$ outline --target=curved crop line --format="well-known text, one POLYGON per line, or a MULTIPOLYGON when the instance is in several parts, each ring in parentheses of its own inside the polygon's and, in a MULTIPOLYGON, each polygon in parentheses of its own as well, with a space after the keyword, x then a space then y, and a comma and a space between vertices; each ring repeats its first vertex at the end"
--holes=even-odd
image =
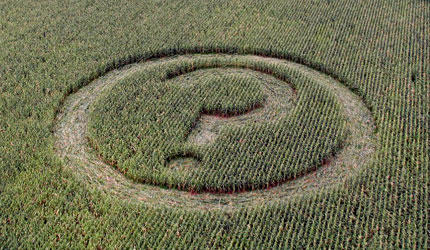
POLYGON ((347 124, 350 134, 347 138, 342 149, 330 160, 314 171, 280 185, 267 190, 258 190, 229 194, 220 194, 206 193, 192 194, 188 192, 137 183, 132 181, 98 158, 89 145, 86 135, 89 110, 89 105, 94 102, 102 92, 107 91, 120 80, 127 76, 150 67, 159 66, 174 60, 181 60, 187 57, 214 57, 218 55, 209 55, 196 54, 192 55, 181 55, 170 58, 161 58, 140 63, 135 63, 112 71, 67 96, 55 120, 54 133, 56 138, 55 149, 57 155, 64 160, 64 165, 72 170, 83 182, 88 184, 90 188, 96 188, 122 199, 133 202, 143 202, 148 205, 165 206, 173 206, 194 209, 233 209, 245 206, 283 201, 288 197, 300 196, 311 191, 319 190, 339 185, 363 167, 370 163, 375 147, 374 124, 371 113, 361 99, 338 81, 318 71, 301 64, 281 59, 251 55, 222 55, 232 57, 242 57, 248 60, 279 64, 294 70, 313 80, 333 93, 340 104, 347 120, 347 124))
MULTIPOLYGON (((225 68, 244 69, 248 69, 263 74, 268 75, 275 78, 288 84, 288 79, 281 75, 276 74, 275 72, 269 69, 263 70, 259 68, 254 66, 235 65, 231 65, 213 64, 215 65, 203 66, 189 69, 187 68, 186 67, 185 71, 173 71, 175 70, 169 71, 166 75, 166 76, 162 81, 173 79, 182 75, 183 75, 199 70, 208 69, 225 68)), ((293 90, 295 95, 296 93, 297 95, 297 90, 295 86, 290 84, 290 86, 293 90)))

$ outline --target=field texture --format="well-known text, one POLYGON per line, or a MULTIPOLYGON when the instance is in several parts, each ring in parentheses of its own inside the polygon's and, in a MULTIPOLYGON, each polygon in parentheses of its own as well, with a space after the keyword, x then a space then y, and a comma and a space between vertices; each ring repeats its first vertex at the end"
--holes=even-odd
POLYGON ((0 2, 0 248, 245 248, 392 248, 429 249, 430 143, 430 2, 385 0, 377 1, 247 1, 14 1, 0 2))

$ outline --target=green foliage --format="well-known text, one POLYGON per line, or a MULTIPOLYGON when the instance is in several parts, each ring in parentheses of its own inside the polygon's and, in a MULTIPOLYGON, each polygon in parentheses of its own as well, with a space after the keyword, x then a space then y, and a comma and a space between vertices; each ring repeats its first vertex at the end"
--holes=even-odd
MULTIPOLYGON (((429 207, 429 107, 430 57, 429 22, 430 10, 428 1, 385 0, 377 1, 326 0, 286 1, 253 1, 247 0, 187 1, 20 1, 12 0, 0 2, 0 248, 289 248, 383 248, 428 249, 429 207), (234 211, 200 210, 185 210, 173 207, 154 207, 144 203, 128 203, 82 185, 55 155, 52 131, 55 117, 66 96, 112 69, 140 60, 186 52, 215 53, 223 52, 266 55, 303 63, 337 78, 362 98, 372 112, 375 123, 378 146, 373 161, 365 170, 336 189, 310 193, 305 196, 234 211)), ((321 114, 320 119, 332 119, 321 114)))

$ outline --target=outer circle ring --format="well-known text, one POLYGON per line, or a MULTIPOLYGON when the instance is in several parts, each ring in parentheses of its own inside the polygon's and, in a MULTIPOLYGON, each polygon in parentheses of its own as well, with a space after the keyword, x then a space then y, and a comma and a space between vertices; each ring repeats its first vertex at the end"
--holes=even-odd
POLYGON ((181 207, 191 209, 225 209, 229 210, 252 205, 266 204, 272 202, 280 202, 314 192, 339 187, 352 175, 356 175, 363 167, 369 164, 376 147, 374 132, 374 124, 371 113, 361 99, 340 82, 329 76, 307 66, 286 60, 275 58, 252 55, 200 54, 187 54, 156 59, 130 64, 111 71, 81 88, 76 92, 67 96, 55 120, 54 133, 56 139, 55 146, 55 152, 63 161, 66 168, 70 170, 90 188, 96 188, 108 194, 130 202, 141 202, 151 206, 181 207), (185 60, 191 57, 214 57, 218 55, 233 57, 246 57, 247 59, 288 68, 298 72, 321 85, 332 93, 340 103, 347 120, 347 125, 350 133, 344 146, 329 163, 322 166, 314 171, 275 187, 265 190, 259 190, 228 194, 215 194, 211 193, 193 194, 188 192, 137 183, 127 178, 114 168, 100 160, 89 146, 86 135, 89 111, 89 107, 103 92, 107 91, 120 80, 127 76, 150 67, 159 67, 173 60, 185 60))

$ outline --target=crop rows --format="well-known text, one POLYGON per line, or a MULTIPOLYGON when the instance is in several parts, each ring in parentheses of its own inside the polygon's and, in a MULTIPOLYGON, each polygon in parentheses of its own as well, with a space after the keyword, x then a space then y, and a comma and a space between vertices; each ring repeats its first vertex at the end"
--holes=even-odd
MULTIPOLYGON (((299 249, 304 248, 429 249, 429 210, 430 121, 430 55, 429 0, 373 0, 235 1, 166 1, 162 0, 134 1, 45 1, 11 0, 0 3, 0 248, 143 248, 164 249, 196 248, 299 249), (295 72, 279 72, 276 66, 258 69, 292 85, 284 91, 288 97, 282 117, 296 128, 302 123, 306 129, 288 153, 292 156, 294 146, 304 145, 297 162, 290 162, 298 169, 285 169, 280 178, 297 175, 302 177, 268 190, 262 189, 231 194, 191 193, 176 188, 210 190, 204 182, 193 183, 191 178, 178 178, 179 173, 154 174, 153 184, 131 181, 112 167, 99 164, 96 168, 88 168, 97 158, 63 158, 58 153, 56 127, 76 94, 124 66, 161 57, 186 57, 189 53, 255 55, 297 62, 315 69, 310 73, 322 79, 311 81, 321 84, 324 80, 315 70, 333 77, 355 94, 322 90, 295 72), (354 149, 340 155, 340 163, 348 162, 331 173, 324 165, 316 169, 314 176, 302 173, 320 165, 307 164, 332 150, 339 153, 345 148, 354 149), (364 103, 370 112, 355 112, 354 106, 364 103), (301 195, 285 195, 284 188, 296 188, 301 195), (350 108, 344 114, 337 109, 340 100, 350 108), (369 123, 355 130, 350 127, 357 120, 369 123), (349 119, 337 124, 336 117, 349 119), (314 123, 319 132, 310 131, 314 123), (299 158, 308 165, 298 165, 299 158), (332 137, 338 142, 324 141, 332 137)), ((98 107, 92 111, 93 128, 88 131, 103 158, 119 169, 126 160, 137 155, 132 151, 145 140, 135 137, 142 128, 143 106, 124 107, 124 112, 103 110, 101 102, 118 109, 120 98, 131 105, 147 92, 139 90, 134 97, 118 86, 100 98, 98 107), (108 131, 98 126, 97 113, 110 114, 108 131), (122 126, 115 127, 113 114, 117 114, 122 126)), ((218 72, 223 76, 233 69, 255 68, 252 59, 241 65, 212 65, 207 69, 187 66, 185 58, 181 63, 149 71, 147 76, 135 75, 121 83, 129 90, 171 83, 171 88, 181 89, 179 82, 190 76, 190 83, 201 76, 218 72), (152 80, 132 83, 138 77, 152 80)), ((169 154, 160 153, 157 167, 167 169, 166 158, 193 151, 200 165, 211 148, 211 143, 202 146, 186 145, 199 127, 201 110, 192 108, 180 111, 187 125, 169 154), (184 116, 187 111, 192 119, 184 116)), ((278 177, 268 172, 244 183, 209 180, 209 184, 231 190, 262 188, 278 177)), ((270 96, 262 88, 239 105, 266 104, 270 96)), ((255 75, 238 73, 243 83, 253 81, 255 75)), ((205 175, 221 176, 232 169, 200 174, 201 181, 205 175)), ((233 145, 221 135, 213 145, 233 145)), ((239 104, 231 100, 231 106, 224 106, 227 113, 239 104)), ((248 134, 254 132, 239 125, 236 130, 248 134)), ((273 162, 287 158, 272 158, 266 155, 264 159, 273 162)), ((232 127, 231 136, 243 136, 232 127)), ((76 136, 82 130, 74 130, 67 136, 76 136)), ((264 105, 249 111, 258 113, 264 105)), ((168 91, 163 87, 152 91, 168 91)))

